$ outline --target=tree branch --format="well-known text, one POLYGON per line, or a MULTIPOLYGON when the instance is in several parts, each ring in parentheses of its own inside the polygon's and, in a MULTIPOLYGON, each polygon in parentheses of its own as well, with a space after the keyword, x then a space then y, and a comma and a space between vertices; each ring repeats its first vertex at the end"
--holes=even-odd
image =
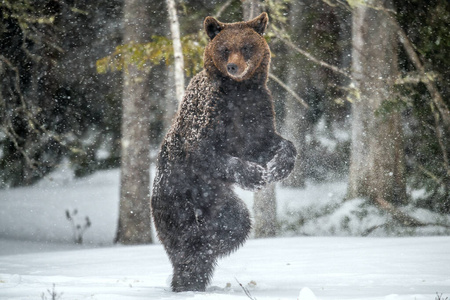
MULTIPOLYGON (((35 115, 34 111, 38 111, 41 109, 35 109, 32 105, 28 105, 21 90, 20 83, 20 74, 18 68, 14 66, 12 62, 4 56, 0 54, 0 61, 3 61, 14 73, 14 79, 15 91, 20 101, 20 108, 22 112, 27 120, 28 127, 39 136, 42 136, 42 134, 46 134, 50 138, 54 140, 61 145, 69 149, 73 152, 84 152, 83 150, 76 148, 69 148, 63 140, 61 136, 54 132, 47 130, 39 121, 35 115)), ((12 124, 8 118, 8 123, 5 128, 5 126, 3 126, 5 133, 10 137, 13 142, 15 146, 24 156, 27 162, 29 162, 31 167, 35 164, 33 160, 29 158, 25 151, 19 148, 18 140, 20 137, 16 133, 12 124)))
POLYGON ((336 67, 338 66, 331 65, 319 59, 318 59, 306 51, 300 48, 293 43, 293 42, 279 34, 278 38, 282 41, 288 46, 297 52, 303 55, 307 58, 315 63, 320 65, 344 76, 350 79, 352 79, 351 75, 350 74, 347 70, 336 67))
MULTIPOLYGON (((375 201, 379 208, 384 210, 391 214, 394 220, 398 222, 404 226, 411 227, 417 227, 436 226, 445 228, 450 229, 450 225, 439 223, 424 223, 414 218, 403 212, 385 200, 381 198, 377 198, 375 201)), ((379 228, 388 226, 388 224, 382 224, 371 227, 361 234, 364 236, 367 236, 375 230, 379 228)))
POLYGON ((220 18, 220 17, 222 14, 228 7, 232 2, 234 0, 229 0, 221 6, 215 15, 216 18, 220 18))
MULTIPOLYGON (((426 79, 419 81, 424 83, 441 115, 445 126, 450 130, 450 111, 434 83, 432 78, 429 77, 419 57, 413 44, 403 29, 397 21, 391 14, 395 12, 382 6, 375 6, 377 7, 368 6, 374 9, 382 11, 386 15, 389 22, 396 28, 399 39, 411 61, 419 72, 421 76, 419 77, 426 79)), ((336 2, 348 10, 350 11, 353 9, 340 0, 336 0, 336 2)), ((294 49, 303 54, 309 58, 304 50, 298 49, 294 49)), ((327 66, 331 69, 339 73, 344 74, 341 72, 333 69, 334 66, 327 66)), ((286 39, 280 37, 281 40, 286 42, 286 39)), ((324 0, 325 4, 331 1, 324 0)), ((287 44, 293 48, 296 46, 287 44)), ((403 82, 400 79, 398 83, 403 82)), ((404 83, 411 83, 407 81, 404 83)), ((412 81, 416 83, 416 80, 412 81)))
POLYGON ((446 145, 444 142, 444 138, 439 125, 439 114, 435 111, 433 103, 430 103, 431 108, 435 123, 435 130, 439 145, 442 152, 443 158, 443 163, 448 177, 450 177, 450 173, 449 160, 447 153, 446 145))
POLYGON ((417 164, 420 171, 421 171, 430 178, 436 183, 440 185, 444 185, 444 184, 443 180, 436 175, 434 174, 430 171, 426 169, 423 165, 419 164, 417 164))
POLYGON ((29 157, 29 156, 19 144, 16 138, 16 136, 17 136, 15 132, 12 128, 12 125, 7 126, 12 129, 10 129, 2 126, 3 130, 2 131, 9 137, 17 151, 21 153, 25 160, 28 166, 32 169, 39 172, 42 176, 43 175, 37 168, 38 163, 33 159, 29 157))
POLYGON ((439 75, 434 72, 428 72, 424 74, 407 74, 406 76, 397 78, 394 83, 398 85, 409 84, 417 84, 421 82, 424 83, 428 81, 435 81, 438 76, 439 75))
POLYGON ((384 199, 379 197, 375 199, 375 203, 379 206, 378 207, 386 211, 392 215, 395 220, 404 225, 407 226, 417 227, 422 226, 426 226, 425 224, 418 220, 404 213, 396 207, 384 199))
POLYGON ((309 105, 294 91, 280 79, 278 77, 271 73, 269 73, 269 78, 275 81, 289 93, 301 104, 306 108, 309 108, 309 105))
MULTIPOLYGON (((396 29, 401 43, 412 63, 422 76, 427 77, 427 73, 423 64, 416 51, 414 46, 403 29, 394 17, 386 10, 382 9, 383 12, 387 17, 390 22, 396 29)), ((447 128, 450 129, 450 113, 449 109, 443 100, 442 97, 437 88, 432 80, 423 81, 432 98, 432 99, 436 106, 442 116, 442 120, 447 128)))

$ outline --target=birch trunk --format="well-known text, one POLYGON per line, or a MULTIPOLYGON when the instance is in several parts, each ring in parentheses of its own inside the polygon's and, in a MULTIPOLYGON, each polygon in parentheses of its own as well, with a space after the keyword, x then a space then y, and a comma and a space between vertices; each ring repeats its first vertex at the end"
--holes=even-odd
POLYGON ((180 27, 177 15, 175 0, 166 0, 169 17, 171 36, 172 36, 174 53, 174 72, 176 92, 176 96, 178 103, 181 103, 184 93, 185 80, 184 77, 184 62, 180 34, 180 27))
MULTIPOLYGON (((119 219, 116 242, 127 244, 144 244, 152 242, 151 229, 150 196, 150 117, 149 93, 148 89, 149 71, 140 69, 132 63, 128 63, 123 73, 122 123, 121 154, 121 181, 120 198, 119 219)), ((123 44, 129 44, 150 42, 150 27, 149 20, 150 16, 148 3, 144 0, 126 0, 124 7, 124 27, 123 44)), ((131 62, 130 57, 125 57, 125 61, 131 62)))
MULTIPOLYGON (((353 83, 358 92, 354 100, 352 108, 352 141, 349 182, 348 198, 362 197, 373 200, 382 199, 394 204, 401 204, 406 202, 406 195, 402 125, 399 111, 384 111, 380 110, 384 102, 392 100, 393 94, 394 82, 398 74, 397 49, 397 42, 395 29, 389 23, 386 16, 382 11, 371 8, 381 4, 377 2, 356 6, 353 10, 353 19, 352 40, 353 44, 352 57, 352 71, 353 83)), ((381 3, 387 8, 392 9, 392 0, 386 0, 381 3)))
POLYGON ((242 5, 244 22, 252 19, 256 17, 260 14, 262 13, 262 1, 260 0, 242 0, 242 5))

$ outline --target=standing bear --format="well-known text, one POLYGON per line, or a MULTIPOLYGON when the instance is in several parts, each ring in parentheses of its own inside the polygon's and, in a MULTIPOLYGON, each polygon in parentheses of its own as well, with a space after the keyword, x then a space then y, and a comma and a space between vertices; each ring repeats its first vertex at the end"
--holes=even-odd
POLYGON ((282 138, 275 130, 274 110, 271 95, 266 85, 270 60, 270 50, 263 36, 268 22, 268 15, 264 13, 251 21, 234 23, 222 23, 211 17, 205 18, 204 27, 210 39, 204 54, 204 69, 191 80, 172 126, 161 145, 151 203, 154 220, 159 239, 163 244, 173 266, 172 289, 177 292, 188 291, 204 291, 211 278, 218 258, 227 255, 244 243, 251 229, 251 223, 247 206, 233 193, 233 185, 237 184, 244 189, 257 190, 269 183, 286 178, 293 168, 297 151, 291 142, 282 138))

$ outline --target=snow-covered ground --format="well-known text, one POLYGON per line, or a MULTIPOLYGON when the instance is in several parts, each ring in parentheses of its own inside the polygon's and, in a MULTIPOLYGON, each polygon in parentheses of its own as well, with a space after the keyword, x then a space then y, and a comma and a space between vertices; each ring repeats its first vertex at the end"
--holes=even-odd
MULTIPOLYGON (((118 214, 119 170, 103 171, 82 179, 74 179, 70 169, 62 168, 33 187, 0 190, 0 299, 53 299, 48 291, 53 290, 62 299, 248 299, 237 280, 257 299, 294 299, 307 300, 320 299, 407 300, 438 299, 437 292, 443 299, 450 296, 450 236, 387 237, 386 231, 376 231, 369 237, 354 237, 370 227, 386 223, 390 217, 367 206, 359 199, 343 203, 345 182, 320 185, 309 184, 305 189, 298 190, 278 188, 278 214, 285 237, 273 239, 251 239, 235 253, 219 262, 210 288, 205 293, 172 293, 169 289, 171 266, 161 245, 126 247, 112 245, 118 214), (75 208, 78 212, 75 218, 76 224, 83 225, 87 215, 93 224, 83 235, 84 245, 74 245, 72 227, 66 216, 66 210, 73 212, 75 208), (294 234, 323 235, 319 237, 286 237, 294 234)), ((425 221, 449 222, 447 217, 438 216, 427 211, 406 208, 410 214, 425 221)), ((431 228, 421 232, 407 231, 402 235, 426 234, 449 234, 443 228, 431 228)), ((238 192, 251 208, 253 194, 240 190, 238 192)))
MULTIPOLYGON (((206 293, 173 293, 169 291, 168 279, 171 273, 171 267, 161 245, 129 247, 116 247, 0 256, 0 299, 39 299, 42 293, 51 290, 54 283, 56 293, 63 293, 61 299, 215 299, 247 299, 237 280, 248 289, 252 296, 258 299, 297 299, 302 288, 308 287, 318 299, 423 300, 435 300, 436 292, 450 296, 450 237, 389 238, 321 237, 294 237, 288 238, 250 240, 234 254, 220 261, 215 273, 211 286, 206 293)), ((311 296, 300 300, 312 300, 311 296)))

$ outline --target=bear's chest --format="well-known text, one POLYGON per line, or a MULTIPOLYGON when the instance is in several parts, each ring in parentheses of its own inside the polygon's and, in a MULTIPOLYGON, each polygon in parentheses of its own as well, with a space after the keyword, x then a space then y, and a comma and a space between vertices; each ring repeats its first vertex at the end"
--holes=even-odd
POLYGON ((224 138, 225 147, 229 153, 241 157, 247 156, 255 146, 255 140, 263 137, 258 137, 260 130, 257 129, 261 127, 261 117, 260 110, 256 95, 248 95, 248 93, 240 93, 242 94, 231 95, 227 100, 226 105, 223 110, 224 138))

